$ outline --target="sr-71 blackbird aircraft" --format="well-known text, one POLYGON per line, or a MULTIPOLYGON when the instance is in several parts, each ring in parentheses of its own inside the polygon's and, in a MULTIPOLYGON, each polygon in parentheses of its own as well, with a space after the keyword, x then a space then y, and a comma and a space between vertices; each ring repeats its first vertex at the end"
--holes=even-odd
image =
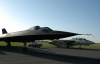
POLYGON ((0 35, 0 41, 5 41, 6 42, 8 47, 12 46, 11 45, 10 41, 11 42, 23 42, 25 47, 26 47, 26 42, 34 42, 36 40, 43 40, 47 39, 48 40, 52 40, 62 38, 73 36, 78 35, 83 35, 81 34, 74 33, 62 31, 53 30, 48 27, 45 27, 36 26, 32 27, 26 30, 22 31, 15 32, 9 33, 8 34, 5 28, 2 29, 2 33, 4 33, 0 35))

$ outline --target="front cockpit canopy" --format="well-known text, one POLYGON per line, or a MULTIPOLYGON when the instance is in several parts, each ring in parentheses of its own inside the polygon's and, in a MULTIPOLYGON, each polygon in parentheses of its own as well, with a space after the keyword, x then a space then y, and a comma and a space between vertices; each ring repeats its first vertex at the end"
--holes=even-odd
POLYGON ((29 30, 36 30, 47 31, 53 31, 51 28, 47 27, 45 27, 35 26, 28 29, 29 30))
POLYGON ((37 30, 41 28, 40 26, 35 26, 34 29, 37 30))
POLYGON ((36 30, 40 29, 40 26, 35 26, 28 29, 29 30, 36 30))

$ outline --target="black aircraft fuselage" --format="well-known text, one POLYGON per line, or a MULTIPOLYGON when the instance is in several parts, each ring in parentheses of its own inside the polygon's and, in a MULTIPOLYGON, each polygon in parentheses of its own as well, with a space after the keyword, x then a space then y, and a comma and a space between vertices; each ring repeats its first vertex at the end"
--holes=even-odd
POLYGON ((29 29, 22 31, 15 32, 9 33, 8 34, 5 28, 3 29, 2 30, 3 34, 1 35, 0 36, 0 41, 13 42, 31 42, 35 40, 52 40, 62 38, 73 36, 78 35, 82 35, 80 34, 74 33, 62 31, 53 30, 47 27, 44 27, 37 26, 33 27, 29 29))

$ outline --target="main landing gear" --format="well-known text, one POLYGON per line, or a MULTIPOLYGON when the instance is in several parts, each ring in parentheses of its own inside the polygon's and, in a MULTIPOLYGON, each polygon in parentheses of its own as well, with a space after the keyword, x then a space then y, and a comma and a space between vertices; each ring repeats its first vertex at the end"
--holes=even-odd
MULTIPOLYGON (((28 51, 28 49, 26 45, 28 44, 26 42, 22 42, 24 43, 23 52, 27 53, 28 51)), ((34 43, 34 40, 33 41, 34 43)))
POLYGON ((11 43, 9 42, 7 42, 7 47, 11 47, 11 43))
POLYGON ((27 45, 26 42, 22 42, 24 43, 23 52, 25 52, 25 54, 28 50, 26 46, 27 45))
POLYGON ((82 49, 81 45, 81 43, 79 48, 82 49))

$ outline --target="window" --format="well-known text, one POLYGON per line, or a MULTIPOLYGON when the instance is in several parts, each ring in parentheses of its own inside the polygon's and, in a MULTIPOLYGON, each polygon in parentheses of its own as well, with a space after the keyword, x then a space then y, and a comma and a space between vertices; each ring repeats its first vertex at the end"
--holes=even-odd
POLYGON ((36 26, 29 28, 29 30, 36 30, 40 29, 40 26, 36 26))
POLYGON ((44 28, 40 28, 44 31, 51 31, 53 30, 48 27, 42 27, 44 28))

